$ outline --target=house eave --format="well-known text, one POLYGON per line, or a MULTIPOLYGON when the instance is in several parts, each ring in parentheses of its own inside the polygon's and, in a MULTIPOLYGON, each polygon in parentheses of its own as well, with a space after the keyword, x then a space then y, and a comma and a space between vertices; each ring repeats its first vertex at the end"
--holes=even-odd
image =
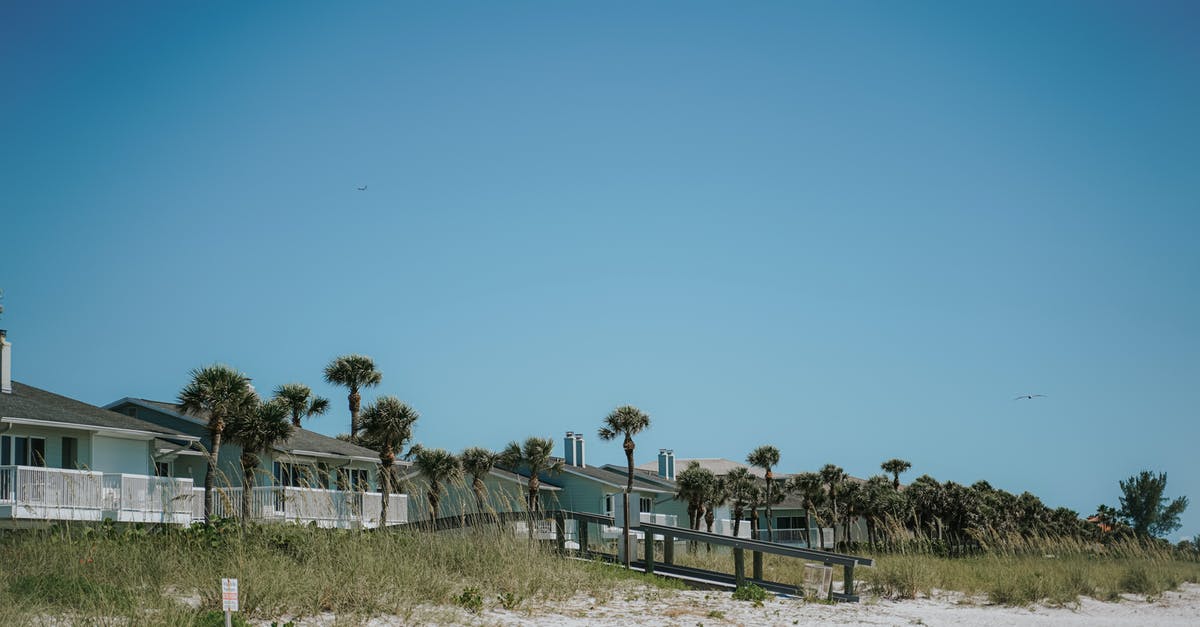
POLYGON ((6 423, 16 425, 37 426, 88 432, 112 437, 141 440, 148 440, 156 438, 167 438, 191 442, 198 442, 199 438, 182 434, 175 434, 150 431, 91 425, 15 417, 0 417, 0 423, 6 423))

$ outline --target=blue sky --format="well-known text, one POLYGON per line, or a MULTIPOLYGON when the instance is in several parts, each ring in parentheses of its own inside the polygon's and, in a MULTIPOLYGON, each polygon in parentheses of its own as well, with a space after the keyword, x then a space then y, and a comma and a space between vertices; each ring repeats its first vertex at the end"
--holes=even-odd
MULTIPOLYGON (((333 399, 333 411, 310 426, 333 435, 349 425, 344 393, 321 382, 322 366, 339 353, 369 353, 384 373, 384 385, 364 395, 396 394, 421 410, 417 439, 452 450, 574 430, 589 433, 589 461, 620 461, 620 449, 593 436, 604 415, 617 404, 634 403, 652 415, 652 427, 639 441, 639 462, 668 446, 680 457, 744 457, 756 444, 776 444, 789 473, 835 463, 862 477, 895 455, 914 462, 911 474, 969 483, 979 479, 1085 513, 1118 499, 1117 481, 1143 469, 1169 472, 1168 494, 1200 498, 1196 391, 1200 373, 1200 231, 1198 17, 1195 3, 902 3, 48 3, 0 6, 0 283, 17 379, 100 405, 127 395, 171 400, 194 367, 220 360, 249 373, 260 390, 301 380, 333 399)), ((1200 513, 1189 511, 1179 535, 1200 533, 1200 513)))

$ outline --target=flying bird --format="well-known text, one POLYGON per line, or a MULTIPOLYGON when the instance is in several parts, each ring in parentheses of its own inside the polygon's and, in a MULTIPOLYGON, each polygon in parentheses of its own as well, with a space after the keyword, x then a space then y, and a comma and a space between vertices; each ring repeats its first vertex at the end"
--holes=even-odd
POLYGON ((358 192, 359 191, 366 191, 368 187, 367 185, 364 185, 362 186, 357 187, 358 192))
POLYGON ((1031 394, 1029 395, 1022 395, 1014 398, 1013 400, 1030 399, 1047 396, 1043 394, 1031 394))

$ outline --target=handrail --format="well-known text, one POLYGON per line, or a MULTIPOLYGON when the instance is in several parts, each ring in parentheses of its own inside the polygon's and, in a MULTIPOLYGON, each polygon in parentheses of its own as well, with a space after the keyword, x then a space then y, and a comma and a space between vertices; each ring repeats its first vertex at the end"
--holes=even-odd
POLYGON ((789 546, 744 538, 727 536, 687 529, 646 523, 641 523, 640 527, 657 534, 670 535, 677 538, 745 549, 753 551, 840 565, 852 565, 873 566, 875 562, 871 558, 789 546))

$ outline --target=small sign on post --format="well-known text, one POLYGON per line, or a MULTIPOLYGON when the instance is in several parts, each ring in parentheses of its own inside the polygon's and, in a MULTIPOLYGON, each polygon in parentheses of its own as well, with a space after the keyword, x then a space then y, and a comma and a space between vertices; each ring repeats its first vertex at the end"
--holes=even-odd
POLYGON ((238 612, 238 579, 224 578, 221 579, 222 599, 222 608, 225 614, 225 623, 226 627, 231 627, 231 612, 238 612))

